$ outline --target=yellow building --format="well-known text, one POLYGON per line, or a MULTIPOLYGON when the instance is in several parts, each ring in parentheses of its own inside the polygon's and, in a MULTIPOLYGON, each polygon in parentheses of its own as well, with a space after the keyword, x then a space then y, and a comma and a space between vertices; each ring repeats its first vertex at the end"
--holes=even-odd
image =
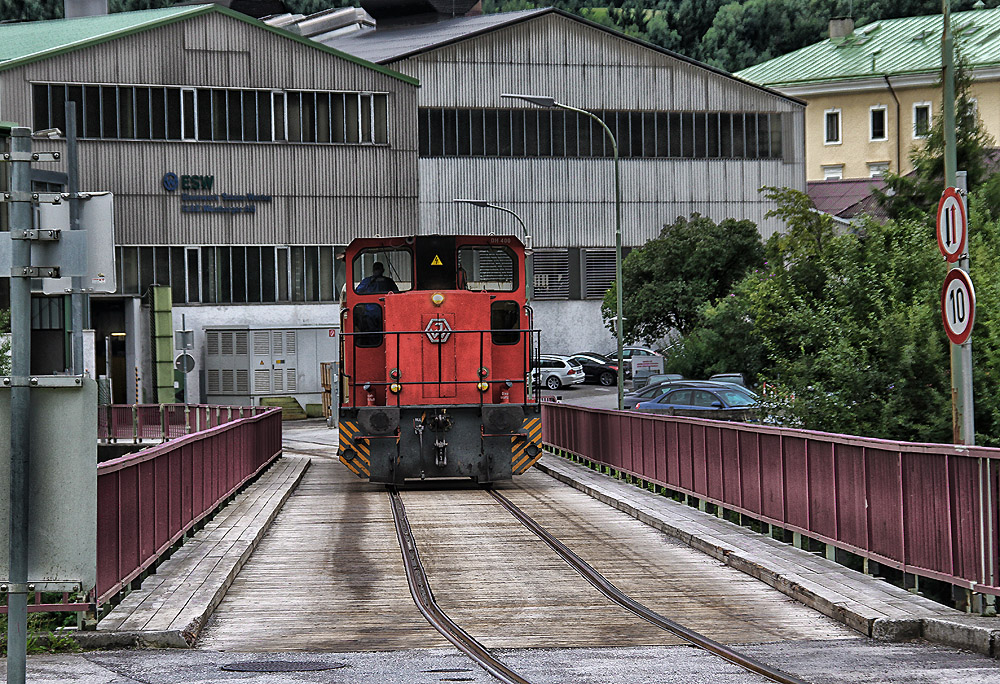
MULTIPOLYGON (((835 19, 830 22, 831 38, 738 72, 738 77, 806 101, 806 175, 808 181, 876 177, 888 170, 905 173, 911 170, 908 153, 920 143, 941 107, 940 85, 942 16, 935 15, 878 21, 855 30, 852 19, 835 19)), ((1000 8, 953 13, 952 24, 956 45, 971 68, 974 82, 972 90, 983 125, 995 139, 1000 140, 1000 8)))

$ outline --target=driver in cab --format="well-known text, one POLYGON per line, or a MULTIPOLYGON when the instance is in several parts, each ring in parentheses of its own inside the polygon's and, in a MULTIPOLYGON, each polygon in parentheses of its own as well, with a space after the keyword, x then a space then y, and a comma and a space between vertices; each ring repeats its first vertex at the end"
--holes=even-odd
POLYGON ((373 274, 365 278, 356 286, 355 291, 358 294, 374 294, 399 293, 398 287, 392 278, 384 274, 384 266, 381 262, 375 261, 372 267, 373 274))

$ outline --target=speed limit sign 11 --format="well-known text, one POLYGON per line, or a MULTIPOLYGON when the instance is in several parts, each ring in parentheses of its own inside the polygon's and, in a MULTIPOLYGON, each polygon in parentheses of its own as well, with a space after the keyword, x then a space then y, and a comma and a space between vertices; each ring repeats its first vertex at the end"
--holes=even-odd
POLYGON ((945 330, 952 343, 959 345, 963 344, 969 337, 974 323, 975 313, 975 294, 972 282, 967 273, 959 268, 953 268, 948 272, 943 285, 941 297, 941 304, 942 316, 945 330))
POLYGON ((956 262, 965 251, 967 242, 968 224, 964 202, 958 189, 950 186, 943 193, 939 202, 936 220, 938 247, 948 262, 956 262))

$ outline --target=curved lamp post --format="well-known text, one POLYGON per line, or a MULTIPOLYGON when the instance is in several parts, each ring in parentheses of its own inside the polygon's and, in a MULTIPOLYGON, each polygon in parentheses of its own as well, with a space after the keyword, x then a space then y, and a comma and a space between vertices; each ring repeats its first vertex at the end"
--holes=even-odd
POLYGON ((624 374, 623 355, 622 326, 623 319, 622 310, 622 244, 621 221, 621 198, 618 147, 614 134, 601 118, 589 111, 560 103, 550 96, 544 96, 517 94, 502 94, 501 97, 519 99, 541 107, 562 109, 584 115, 599 123, 612 144, 614 159, 615 188, 616 230, 616 323, 618 378, 618 409, 623 411, 623 378, 624 374))

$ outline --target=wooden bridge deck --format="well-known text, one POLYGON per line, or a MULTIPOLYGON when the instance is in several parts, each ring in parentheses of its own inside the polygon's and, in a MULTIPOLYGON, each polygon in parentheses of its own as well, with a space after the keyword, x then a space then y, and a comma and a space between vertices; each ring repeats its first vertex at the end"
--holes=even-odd
MULTIPOLYGON (((359 481, 321 448, 311 448, 311 467, 236 580, 200 639, 199 647, 235 651, 317 650, 334 652, 442 647, 448 645, 416 610, 407 589, 385 489, 359 481)), ((436 599, 453 619, 491 648, 662 645, 680 642, 608 602, 482 491, 464 486, 403 491, 404 501, 436 599)), ((774 590, 535 470, 501 490, 624 590, 669 617, 726 643, 848 638, 857 634, 774 590)))

